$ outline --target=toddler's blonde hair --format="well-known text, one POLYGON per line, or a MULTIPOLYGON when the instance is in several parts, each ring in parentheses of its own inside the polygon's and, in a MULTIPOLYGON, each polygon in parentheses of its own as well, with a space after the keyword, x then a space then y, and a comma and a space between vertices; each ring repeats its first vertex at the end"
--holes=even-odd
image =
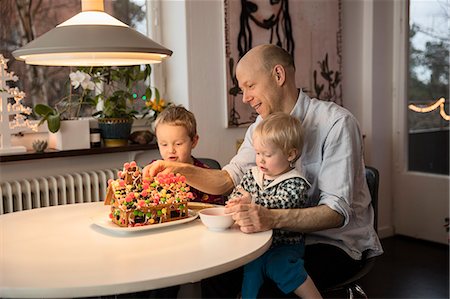
POLYGON ((291 162, 295 162, 300 157, 302 150, 304 137, 303 135, 303 131, 300 120, 290 115, 280 112, 275 112, 266 117, 258 124, 253 133, 253 138, 258 136, 263 144, 271 143, 283 151, 287 156, 292 149, 297 149, 298 153, 297 157, 291 162))

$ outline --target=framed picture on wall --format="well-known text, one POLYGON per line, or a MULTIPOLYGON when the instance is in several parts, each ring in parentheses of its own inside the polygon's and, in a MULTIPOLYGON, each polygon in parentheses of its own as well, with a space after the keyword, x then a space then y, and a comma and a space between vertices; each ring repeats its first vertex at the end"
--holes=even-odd
POLYGON ((224 0, 225 14, 225 33, 226 51, 228 127, 242 127, 253 123, 258 115, 250 106, 242 102, 242 96, 235 75, 236 64, 243 55, 254 46, 270 43, 278 45, 293 55, 296 68, 296 85, 310 96, 342 105, 341 38, 341 0, 224 0))

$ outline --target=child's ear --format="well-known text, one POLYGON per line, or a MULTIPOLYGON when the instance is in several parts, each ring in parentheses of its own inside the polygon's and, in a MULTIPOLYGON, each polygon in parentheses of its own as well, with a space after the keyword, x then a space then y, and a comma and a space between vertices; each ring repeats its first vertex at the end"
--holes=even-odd
POLYGON ((294 148, 289 151, 288 160, 290 162, 294 161, 295 159, 298 155, 298 150, 294 148))
POLYGON ((199 137, 200 136, 196 135, 192 138, 192 149, 195 148, 198 143, 199 139, 199 137))

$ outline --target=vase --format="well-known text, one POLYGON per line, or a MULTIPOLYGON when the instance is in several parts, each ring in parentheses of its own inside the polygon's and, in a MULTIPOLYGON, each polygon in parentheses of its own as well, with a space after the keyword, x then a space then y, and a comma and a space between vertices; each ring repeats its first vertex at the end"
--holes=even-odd
POLYGON ((133 119, 123 118, 101 118, 97 120, 101 131, 101 136, 103 140, 106 147, 117 147, 124 146, 128 145, 128 140, 130 135, 133 122, 133 119))
POLYGON ((65 120, 61 121, 61 125, 59 130, 55 133, 49 132, 49 148, 60 150, 67 150, 86 149, 90 148, 89 123, 89 119, 78 119, 74 120, 65 120))

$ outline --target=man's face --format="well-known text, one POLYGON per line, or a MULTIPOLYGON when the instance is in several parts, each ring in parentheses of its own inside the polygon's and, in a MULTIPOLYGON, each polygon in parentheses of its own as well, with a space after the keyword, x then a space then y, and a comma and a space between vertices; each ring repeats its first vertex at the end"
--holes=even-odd
POLYGON ((282 110, 280 91, 272 72, 267 71, 257 60, 250 57, 243 57, 245 58, 238 63, 236 70, 236 76, 239 83, 239 86, 243 93, 243 102, 250 105, 263 118, 264 118, 271 113, 282 110))

